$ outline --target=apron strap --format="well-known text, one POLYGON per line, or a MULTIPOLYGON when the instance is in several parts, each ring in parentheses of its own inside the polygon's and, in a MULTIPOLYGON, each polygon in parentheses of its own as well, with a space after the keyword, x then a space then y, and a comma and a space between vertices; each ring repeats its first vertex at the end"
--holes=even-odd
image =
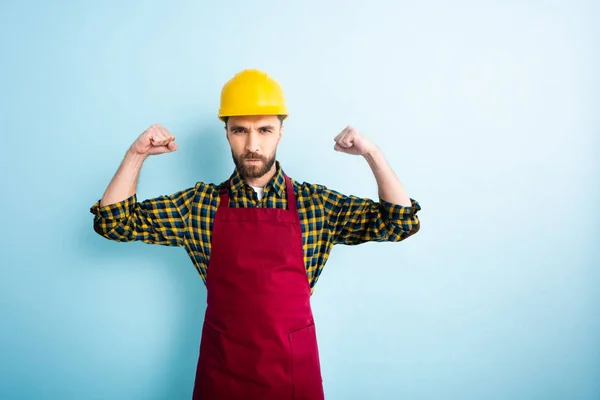
POLYGON ((284 173, 285 180, 286 184, 286 189, 288 204, 288 210, 293 213, 297 213, 296 201, 296 197, 294 193, 293 185, 289 177, 284 173))
POLYGON ((229 208, 229 197, 230 179, 229 179, 221 186, 220 193, 220 205, 224 206, 225 208, 229 208))

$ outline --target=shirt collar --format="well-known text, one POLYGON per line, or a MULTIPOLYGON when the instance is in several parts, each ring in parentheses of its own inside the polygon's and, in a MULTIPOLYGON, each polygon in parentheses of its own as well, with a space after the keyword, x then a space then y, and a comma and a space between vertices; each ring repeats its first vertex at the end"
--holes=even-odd
MULTIPOLYGON (((286 186, 285 185, 285 177, 279 161, 275 162, 276 167, 276 171, 273 177, 267 184, 265 188, 265 195, 272 190, 276 192, 279 197, 283 198, 285 193, 286 186)), ((236 193, 244 188, 251 188, 241 176, 236 167, 231 177, 230 185, 232 193, 236 193)))

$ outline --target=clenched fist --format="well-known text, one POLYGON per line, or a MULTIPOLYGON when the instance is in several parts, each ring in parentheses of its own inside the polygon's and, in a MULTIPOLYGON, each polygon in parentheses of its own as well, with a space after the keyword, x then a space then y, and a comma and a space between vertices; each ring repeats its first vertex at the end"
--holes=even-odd
POLYGON ((156 155, 176 151, 178 147, 175 141, 175 136, 168 131, 165 127, 159 124, 154 124, 141 134, 131 146, 132 151, 141 155, 156 155))
POLYGON ((334 139, 335 143, 334 150, 354 155, 365 155, 372 151, 376 148, 375 144, 368 139, 354 128, 350 126, 348 126, 338 135, 334 139))

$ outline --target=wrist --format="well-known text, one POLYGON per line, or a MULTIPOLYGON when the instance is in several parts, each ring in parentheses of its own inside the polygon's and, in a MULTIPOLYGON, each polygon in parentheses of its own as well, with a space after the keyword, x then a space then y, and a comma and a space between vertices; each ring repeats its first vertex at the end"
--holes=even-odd
POLYGON ((363 154, 363 156, 366 160, 370 162, 374 162, 381 158, 382 154, 381 150, 375 145, 373 145, 373 147, 363 154))
POLYGON ((131 148, 129 148, 127 152, 125 157, 127 161, 129 164, 140 165, 143 163, 148 156, 148 154, 139 154, 141 153, 135 151, 131 148))

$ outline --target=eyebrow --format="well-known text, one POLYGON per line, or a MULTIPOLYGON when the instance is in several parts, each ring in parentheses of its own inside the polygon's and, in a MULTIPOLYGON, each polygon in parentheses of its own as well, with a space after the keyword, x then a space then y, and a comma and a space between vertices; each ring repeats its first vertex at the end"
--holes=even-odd
MULTIPOLYGON (((239 125, 233 125, 229 128, 232 130, 240 129, 246 131, 247 129, 246 127, 239 125)), ((273 130, 276 128, 272 125, 263 125, 265 126, 260 126, 259 129, 262 129, 266 128, 267 129, 273 130)))

